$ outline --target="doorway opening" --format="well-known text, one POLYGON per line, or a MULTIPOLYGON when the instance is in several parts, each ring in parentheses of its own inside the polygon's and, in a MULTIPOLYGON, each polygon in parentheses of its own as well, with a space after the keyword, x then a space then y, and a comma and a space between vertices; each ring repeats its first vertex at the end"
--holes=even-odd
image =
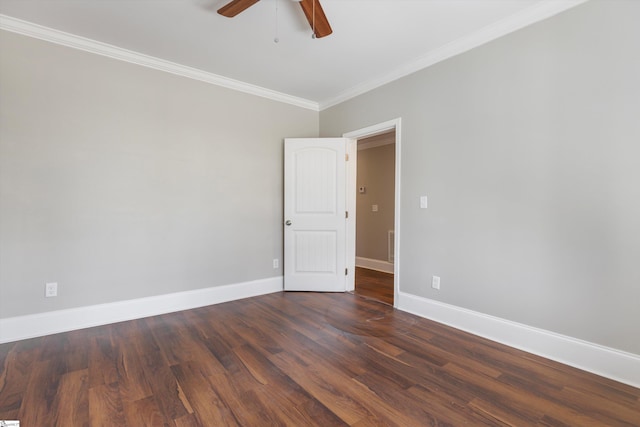
POLYGON ((400 118, 346 134, 343 136, 357 140, 357 148, 353 146, 350 155, 356 160, 349 168, 347 181, 349 186, 347 189, 349 210, 356 212, 354 225, 347 234, 347 246, 352 245, 351 249, 346 252, 355 258, 347 263, 353 267, 354 275, 348 283, 347 290, 359 295, 397 306, 399 289, 399 249, 400 127, 400 118))
POLYGON ((356 142, 358 151, 356 181, 357 185, 356 206, 356 251, 355 294, 393 305, 393 275, 395 232, 394 226, 395 204, 395 129, 381 134, 360 139, 356 142))

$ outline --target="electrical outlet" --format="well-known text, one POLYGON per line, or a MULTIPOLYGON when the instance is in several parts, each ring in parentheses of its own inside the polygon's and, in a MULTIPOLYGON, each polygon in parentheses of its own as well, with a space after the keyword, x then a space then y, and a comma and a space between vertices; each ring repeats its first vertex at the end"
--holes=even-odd
POLYGON ((57 283, 46 283, 45 288, 45 297, 56 297, 58 292, 57 287, 57 283))
POLYGON ((273 268, 275 269, 279 268, 279 259, 273 259, 273 268))
POLYGON ((439 290, 440 288, 440 277, 438 276, 432 276, 432 288, 439 290))

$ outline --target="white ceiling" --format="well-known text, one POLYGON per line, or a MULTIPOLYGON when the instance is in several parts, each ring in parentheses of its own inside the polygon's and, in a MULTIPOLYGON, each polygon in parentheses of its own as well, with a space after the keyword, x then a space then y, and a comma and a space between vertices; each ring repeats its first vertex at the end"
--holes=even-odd
POLYGON ((170 62, 252 85, 240 89, 249 92, 263 88, 282 94, 311 108, 323 108, 493 39, 521 27, 545 18, 580 3, 585 0, 321 0, 324 10, 333 28, 333 35, 320 39, 311 39, 311 31, 299 5, 291 0, 262 0, 234 18, 226 18, 215 13, 228 0, 0 0, 0 14, 5 15, 2 28, 15 30, 15 18, 170 62))

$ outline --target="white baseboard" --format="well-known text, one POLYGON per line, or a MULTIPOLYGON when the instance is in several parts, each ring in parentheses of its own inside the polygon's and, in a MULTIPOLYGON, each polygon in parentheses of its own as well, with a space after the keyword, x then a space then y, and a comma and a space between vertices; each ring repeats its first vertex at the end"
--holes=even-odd
POLYGON ((362 257, 356 257, 356 266, 373 270, 394 274, 394 264, 386 261, 366 258, 362 257))
POLYGON ((640 355, 629 353, 570 337, 499 318, 410 294, 399 292, 397 308, 401 310, 463 330, 482 337, 590 372, 636 387, 640 387, 640 355))
MULTIPOLYGON (((489 339, 636 387, 640 387, 640 356, 570 337, 410 294, 398 292, 397 308, 489 339)), ((267 279, 117 302, 8 318, 0 319, 0 343, 8 342, 162 314, 210 305, 282 291, 283 287, 283 277, 275 277, 267 279)))
POLYGON ((141 318, 236 300, 271 293, 283 291, 283 276, 228 285, 129 300, 109 303, 0 319, 0 343, 9 342, 57 333, 141 318))

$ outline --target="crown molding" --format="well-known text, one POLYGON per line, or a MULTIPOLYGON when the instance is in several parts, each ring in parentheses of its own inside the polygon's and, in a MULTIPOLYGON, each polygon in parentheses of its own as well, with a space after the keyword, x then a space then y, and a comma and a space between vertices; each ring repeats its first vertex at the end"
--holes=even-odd
POLYGON ((375 140, 367 142, 362 142, 358 141, 357 150, 360 151, 379 147, 387 145, 395 144, 395 134, 394 136, 385 139, 375 140))
POLYGON ((320 111, 329 108, 389 83, 477 47, 503 36, 582 4, 589 0, 544 0, 544 1, 502 20, 488 26, 468 36, 458 39, 400 66, 390 73, 378 77, 361 83, 348 89, 336 96, 320 102, 319 107, 320 111))
POLYGON ((46 27, 5 15, 0 14, 0 29, 43 40, 49 42, 131 63, 215 85, 307 109, 319 111, 319 106, 317 102, 289 95, 247 83, 168 61, 87 38, 46 27))
POLYGON ((484 28, 477 32, 447 44, 400 66, 392 72, 358 84, 335 96, 319 103, 211 73, 121 48, 111 45, 0 14, 0 29, 13 32, 96 54, 201 81, 211 84, 316 111, 321 111, 428 67, 487 43, 510 33, 584 3, 589 0, 545 0, 523 11, 484 28))

